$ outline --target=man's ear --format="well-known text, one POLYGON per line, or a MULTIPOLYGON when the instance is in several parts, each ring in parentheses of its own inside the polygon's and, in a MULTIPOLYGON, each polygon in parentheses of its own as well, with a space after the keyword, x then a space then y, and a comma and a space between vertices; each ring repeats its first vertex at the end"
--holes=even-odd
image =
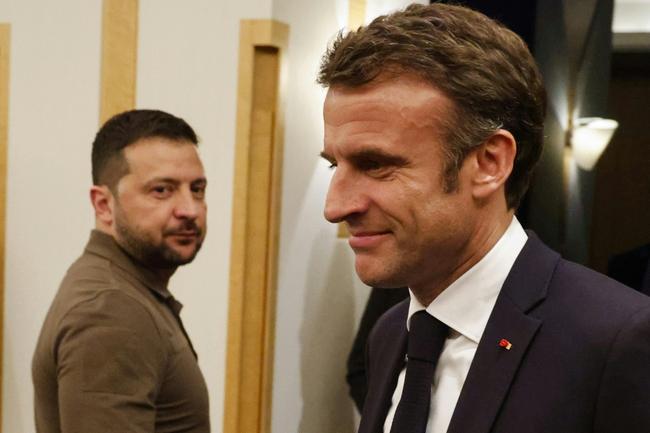
POLYGON ((92 205, 94 209, 97 223, 101 224, 107 228, 112 226, 114 218, 114 202, 115 200, 113 194, 108 186, 104 185, 93 185, 90 190, 90 197, 92 205))
POLYGON ((517 149, 515 140, 511 133, 506 130, 500 129, 495 132, 487 139, 474 151, 475 165, 475 171, 472 177, 472 193, 475 199, 481 200, 487 198, 503 188, 513 169, 517 149))

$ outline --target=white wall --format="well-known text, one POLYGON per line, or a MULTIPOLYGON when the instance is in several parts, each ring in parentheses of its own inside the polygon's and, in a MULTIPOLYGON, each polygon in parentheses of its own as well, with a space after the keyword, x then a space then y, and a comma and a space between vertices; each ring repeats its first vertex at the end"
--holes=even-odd
MULTIPOLYGON (((63 0, 52 2, 33 0, 3 0, 0 4, 0 21, 12 24, 8 190, 3 378, 3 433, 34 433, 30 367, 33 348, 46 311, 66 268, 81 252, 93 223, 87 191, 90 185, 90 146, 98 125, 101 18, 101 1, 63 0)), ((171 289, 185 305, 183 317, 198 352, 210 394, 213 432, 221 431, 222 423, 226 336, 230 229, 239 19, 244 18, 270 18, 271 0, 251 0, 232 2, 155 0, 140 0, 140 15, 137 93, 137 106, 161 108, 184 118, 195 128, 202 141, 200 147, 210 185, 208 189, 209 232, 203 249, 193 264, 180 270, 173 280, 171 289)))
POLYGON ((39 2, 38 7, 32 2, 21 0, 4 0, 0 5, 0 21, 12 23, 12 32, 10 84, 6 256, 3 380, 3 433, 34 432, 30 368, 32 351, 44 316, 57 286, 67 266, 81 251, 92 222, 87 190, 90 183, 90 143, 96 129, 98 116, 99 62, 98 58, 100 11, 98 2, 80 1, 39 2))
POLYGON ((650 33, 650 0, 615 0, 613 23, 613 31, 622 33, 629 32, 639 32, 650 33))

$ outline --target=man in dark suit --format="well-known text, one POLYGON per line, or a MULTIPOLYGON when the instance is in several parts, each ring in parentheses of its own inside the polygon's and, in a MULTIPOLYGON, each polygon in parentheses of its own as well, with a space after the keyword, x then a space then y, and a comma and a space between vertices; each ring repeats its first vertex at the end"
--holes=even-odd
POLYGON ((324 107, 325 138, 322 155, 334 167, 324 215, 330 221, 347 223, 357 273, 368 286, 388 288, 409 286, 411 297, 388 311, 372 330, 367 347, 368 389, 359 431, 363 433, 620 433, 650 432, 650 299, 597 273, 564 260, 519 224, 513 214, 526 190, 533 169, 541 153, 545 97, 539 72, 525 44, 513 33, 479 13, 459 6, 414 5, 346 34, 339 35, 323 58, 318 81, 329 88, 324 107))

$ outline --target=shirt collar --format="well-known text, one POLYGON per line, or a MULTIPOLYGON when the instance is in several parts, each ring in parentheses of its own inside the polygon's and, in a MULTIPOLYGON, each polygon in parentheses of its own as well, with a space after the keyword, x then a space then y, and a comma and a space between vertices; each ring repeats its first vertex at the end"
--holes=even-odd
POLYGON ((166 300, 173 298, 167 287, 167 280, 160 277, 152 270, 145 267, 130 256, 119 246, 112 236, 96 229, 91 231, 90 238, 86 246, 86 252, 97 255, 108 259, 111 263, 120 268, 130 275, 135 278, 156 294, 166 300))
POLYGON ((423 306, 411 293, 407 325, 412 315, 417 311, 424 310, 457 332, 478 344, 482 335, 501 288, 517 257, 527 240, 527 236, 517 218, 513 217, 511 222, 504 234, 484 257, 449 286, 427 307, 423 306))

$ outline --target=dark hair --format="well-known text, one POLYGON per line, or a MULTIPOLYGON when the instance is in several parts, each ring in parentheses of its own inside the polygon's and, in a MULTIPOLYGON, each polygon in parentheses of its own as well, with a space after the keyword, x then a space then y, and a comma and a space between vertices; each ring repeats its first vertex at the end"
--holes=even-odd
POLYGON ((441 4, 422 5, 414 4, 401 11, 378 17, 368 25, 347 33, 341 32, 323 56, 317 81, 324 86, 360 87, 376 79, 379 75, 393 79, 404 73, 415 74, 445 94, 452 101, 453 109, 443 127, 446 141, 445 152, 445 185, 447 192, 456 189, 458 173, 463 161, 470 150, 484 142, 496 129, 503 128, 513 134, 517 143, 517 152, 513 170, 506 183, 506 200, 509 208, 516 208, 527 189, 533 169, 541 154, 543 143, 543 126, 546 104, 546 98, 541 76, 533 58, 524 42, 514 33, 486 16, 465 7, 441 4))
POLYGON ((109 119, 100 129, 96 135, 92 145, 92 177, 94 185, 106 185, 113 190, 120 179, 128 172, 129 168, 123 152, 124 148, 140 140, 155 137, 159 137, 179 141, 188 141, 197 146, 198 140, 193 129, 182 119, 160 110, 130 110, 118 114, 109 119))

